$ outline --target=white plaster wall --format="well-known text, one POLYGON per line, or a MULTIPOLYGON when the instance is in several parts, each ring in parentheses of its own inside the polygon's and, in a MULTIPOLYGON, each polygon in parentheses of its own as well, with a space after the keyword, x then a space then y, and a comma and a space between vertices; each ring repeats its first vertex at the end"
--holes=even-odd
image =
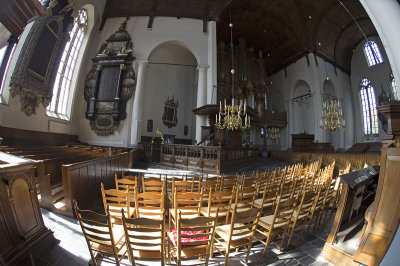
MULTIPOLYGON (((210 34, 206 35, 202 33, 202 20, 181 18, 155 17, 154 20, 152 30, 147 30, 148 17, 131 17, 127 23, 127 30, 131 37, 133 42, 133 53, 137 60, 149 61, 151 54, 157 47, 166 43, 178 45, 184 47, 194 55, 198 65, 208 66, 215 63, 211 49, 213 41, 211 39, 216 37, 214 21, 209 23, 210 34)), ((128 116, 120 125, 117 132, 113 135, 105 137, 97 136, 90 128, 89 121, 84 118, 84 114, 86 109, 86 103, 83 98, 83 87, 84 77, 89 71, 92 63, 88 63, 81 79, 79 99, 79 111, 76 118, 79 122, 79 135, 82 141, 94 144, 121 146, 129 146, 130 142, 130 133, 132 125, 132 118, 131 114, 133 99, 129 100, 127 104, 127 112, 128 116)), ((162 70, 163 66, 157 66, 150 64, 145 68, 145 81, 143 87, 145 94, 144 98, 156 97, 160 97, 159 101, 163 103, 167 98, 167 94, 161 95, 151 88, 160 87, 162 84, 162 79, 156 82, 157 77, 149 73, 160 71, 164 76, 166 69, 162 70)), ((113 33, 118 29, 125 18, 113 18, 107 20, 102 31, 97 33, 93 40, 93 45, 88 59, 94 57, 101 45, 109 35, 113 33)), ((196 125, 192 115, 185 113, 188 118, 189 136, 183 136, 183 128, 184 124, 181 124, 182 128, 172 129, 165 128, 164 134, 172 134, 176 133, 177 137, 194 138, 192 130, 196 125)), ((185 75, 188 80, 181 80, 181 85, 188 88, 192 91, 193 95, 197 95, 197 75, 193 78, 192 74, 185 75)), ((147 109, 143 109, 143 114, 141 126, 142 130, 142 136, 148 135, 146 128, 148 117, 154 117, 153 121, 156 122, 157 117, 147 109)), ((196 106, 196 96, 191 96, 187 95, 183 101, 179 100, 179 104, 185 105, 185 110, 193 110, 196 106), (190 101, 188 97, 192 98, 190 101)), ((205 91, 205 98, 211 100, 212 96, 207 96, 207 91, 212 93, 212 90, 208 88, 212 83, 214 75, 207 75, 207 87, 205 91)), ((143 104, 144 108, 150 104, 146 99, 143 104)), ((215 68, 206 70, 210 73, 216 72, 215 68)), ((174 71, 170 66, 168 71, 174 71)), ((153 124, 154 130, 157 124, 153 124)), ((181 69, 177 66, 175 70, 181 69)), ((178 118, 181 122, 185 120, 178 118)), ((175 99, 179 96, 175 94, 175 99)))
POLYGON ((192 132, 195 132, 195 128, 192 128, 192 123, 193 115, 192 111, 193 107, 192 102, 194 87, 198 85, 195 81, 197 62, 192 53, 182 46, 172 43, 167 43, 153 51, 149 59, 149 63, 146 74, 143 106, 142 129, 142 136, 148 136, 153 137, 154 133, 157 128, 165 134, 171 135, 175 135, 175 138, 186 139, 192 139, 192 132), (162 116, 164 112, 164 103, 168 97, 178 101, 178 105, 177 116, 178 122, 175 127, 168 128, 162 121, 162 116), (147 119, 153 120, 153 132, 147 132, 147 119), (184 136, 184 127, 186 124, 189 128, 188 135, 184 136))
MULTIPOLYGON (((5 77, 2 90, 2 101, 0 105, 0 125, 7 127, 32 130, 46 132, 50 132, 72 134, 77 134, 78 130, 77 123, 73 118, 69 121, 59 119, 47 116, 45 107, 40 104, 36 111, 36 113, 28 117, 21 110, 21 104, 19 94, 15 97, 11 97, 9 83, 23 45, 26 38, 34 22, 32 22, 25 27, 25 29, 21 35, 17 44, 14 49, 5 77)), ((93 34, 92 29, 97 27, 100 22, 103 9, 105 4, 105 0, 81 0, 79 1, 75 1, 74 6, 75 12, 81 8, 86 8, 89 14, 88 27, 88 34, 85 38, 82 44, 82 48, 78 56, 78 63, 81 58, 85 58, 85 51, 91 49, 84 49, 90 47, 90 42, 87 42, 93 34)), ((72 84, 79 84, 79 68, 79 63, 72 79, 72 84)), ((74 110, 75 102, 72 106, 72 110, 74 110)))
MULTIPOLYGON (((352 119, 352 102, 350 97, 347 97, 351 89, 350 80, 348 74, 339 69, 335 69, 333 65, 319 57, 315 58, 314 54, 308 54, 309 62, 308 65, 306 55, 292 64, 286 67, 286 75, 284 69, 276 73, 270 77, 272 82, 271 89, 275 95, 277 90, 282 94, 284 101, 284 110, 286 110, 288 118, 288 126, 281 130, 281 138, 278 144, 281 150, 291 149, 292 142, 292 138, 291 134, 297 134, 307 130, 307 132, 315 135, 315 141, 324 142, 326 138, 325 133, 319 127, 319 122, 321 118, 323 97, 323 85, 328 76, 334 89, 336 97, 343 100, 343 110, 346 123, 350 124, 352 119), (300 80, 305 82, 310 87, 311 91, 312 97, 306 100, 302 103, 295 103, 290 99, 294 98, 296 86, 300 80)), ((333 137, 335 140, 333 144, 336 150, 341 150, 349 147, 355 143, 352 137, 352 127, 348 125, 345 131, 333 133, 338 135, 333 137)), ((273 109, 283 111, 280 105, 275 107, 275 101, 272 106, 273 109)))
MULTIPOLYGON (((375 41, 378 45, 383 59, 383 63, 370 67, 368 65, 363 49, 365 41, 360 42, 355 49, 352 57, 351 66, 351 72, 352 96, 354 100, 354 111, 355 117, 359 118, 354 120, 356 142, 380 142, 380 137, 378 136, 368 141, 363 138, 363 125, 361 101, 359 93, 361 80, 366 77, 373 86, 375 90, 376 101, 378 106, 378 97, 381 93, 382 89, 388 93, 390 90, 390 74, 392 73, 391 66, 382 44, 379 38, 377 37, 370 37, 369 40, 375 41)), ((385 134, 381 127, 381 123, 378 121, 379 129, 379 134, 380 136, 385 134)))

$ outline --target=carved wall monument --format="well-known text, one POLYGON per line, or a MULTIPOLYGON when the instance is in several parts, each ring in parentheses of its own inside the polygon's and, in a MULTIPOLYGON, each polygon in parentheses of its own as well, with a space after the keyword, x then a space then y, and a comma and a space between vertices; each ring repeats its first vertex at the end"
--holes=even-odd
POLYGON ((177 119, 177 115, 178 101, 174 102, 174 98, 173 96, 170 100, 168 96, 168 98, 167 100, 164 104, 164 113, 162 117, 162 120, 164 124, 168 126, 168 128, 170 128, 176 126, 178 121, 177 119))
POLYGON ((69 0, 58 0, 48 8, 46 16, 35 21, 25 41, 14 70, 10 84, 10 93, 13 98, 19 94, 22 106, 21 109, 28 116, 34 114, 40 103, 46 108, 51 100, 54 80, 57 72, 59 62, 69 36, 68 34, 73 21, 71 16, 72 10, 69 5, 69 0))
POLYGON ((130 36, 126 31, 126 21, 121 24, 118 31, 111 35, 101 47, 96 57, 92 59, 94 64, 91 70, 86 77, 84 92, 84 97, 87 103, 87 110, 84 116, 90 120, 90 124, 92 129, 96 134, 105 136, 113 134, 114 130, 118 129, 120 121, 126 119, 126 102, 132 97, 136 83, 135 78, 135 74, 132 65, 134 58, 132 55, 132 44, 130 36))

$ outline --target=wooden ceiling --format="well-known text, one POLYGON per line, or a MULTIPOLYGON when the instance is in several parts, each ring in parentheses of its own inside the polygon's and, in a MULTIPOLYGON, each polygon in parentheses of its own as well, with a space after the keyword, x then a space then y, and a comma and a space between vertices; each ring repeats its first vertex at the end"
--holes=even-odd
MULTIPOLYGON (((205 22, 212 20, 217 20, 217 35, 218 41, 230 42, 229 21, 229 8, 231 6, 234 43, 241 37, 245 38, 247 46, 251 46, 257 50, 261 49, 267 58, 267 68, 269 74, 275 73, 310 52, 314 52, 349 73, 352 53, 357 44, 363 40, 363 36, 351 17, 337 0, 202 0, 107 0, 103 18, 131 16, 149 16, 149 27, 151 28, 153 17, 158 16, 181 17, 201 19, 205 22)), ((364 9, 358 0, 341 0, 362 28, 366 36, 373 36, 378 34, 364 9)))
POLYGON ((203 19, 208 21, 213 20, 224 10, 231 0, 107 0, 104 13, 104 17, 110 18, 111 17, 140 16, 160 16, 175 17, 179 18, 183 17, 190 18, 203 19))
MULTIPOLYGON (((351 64, 351 57, 354 49, 364 37, 351 17, 337 0, 271 0, 267 1, 253 0, 233 0, 230 6, 232 15, 233 31, 233 38, 235 43, 242 36, 246 39, 246 46, 252 46, 256 49, 261 49, 267 57, 267 67, 269 74, 277 72, 309 52, 314 52, 349 73, 351 64)), ((364 9, 358 0, 340 0, 360 25, 366 36, 378 35, 376 30, 364 9)), ((218 41, 230 42, 229 19, 229 7, 221 13, 217 26, 218 41)))

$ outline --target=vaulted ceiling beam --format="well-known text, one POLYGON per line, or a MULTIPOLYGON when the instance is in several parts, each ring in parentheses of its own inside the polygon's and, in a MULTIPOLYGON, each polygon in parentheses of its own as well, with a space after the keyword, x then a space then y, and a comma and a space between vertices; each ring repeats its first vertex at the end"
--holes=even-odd
POLYGON ((147 28, 149 30, 153 29, 152 28, 153 23, 154 19, 154 17, 156 14, 156 12, 158 4, 158 0, 153 0, 153 2, 152 9, 150 14, 148 23, 147 28))
MULTIPOLYGON (((334 52, 333 61, 336 62, 337 52, 337 47, 339 42, 341 38, 344 33, 345 32, 351 27, 356 25, 354 21, 352 21, 345 26, 344 26, 340 32, 337 36, 336 40, 335 41, 334 48, 334 52)), ((359 23, 362 21, 369 20, 369 18, 367 17, 362 17, 355 20, 359 23)), ((360 39, 363 39, 363 37, 362 35, 360 39)), ((352 58, 348 59, 351 60, 351 59, 352 58)))
POLYGON ((306 23, 306 18, 304 14, 302 5, 300 1, 301 0, 294 0, 296 5, 297 11, 298 16, 301 23, 304 37, 305 35, 305 40, 304 45, 303 45, 306 50, 312 50, 312 40, 310 37, 309 31, 307 30, 306 23))
POLYGON ((210 10, 211 4, 211 0, 208 0, 206 3, 204 11, 203 20, 203 34, 207 35, 208 34, 208 30, 207 23, 209 19, 210 10))

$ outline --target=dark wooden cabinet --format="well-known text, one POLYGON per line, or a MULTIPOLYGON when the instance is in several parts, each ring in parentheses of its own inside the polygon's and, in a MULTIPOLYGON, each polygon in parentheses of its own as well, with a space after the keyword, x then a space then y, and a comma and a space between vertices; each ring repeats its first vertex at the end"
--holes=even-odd
POLYGON ((46 235, 51 233, 44 224, 36 195, 35 179, 37 167, 40 163, 30 162, 23 162, 16 165, 6 164, 0 165, 0 253, 6 262, 10 264, 22 254, 26 249, 46 235))

